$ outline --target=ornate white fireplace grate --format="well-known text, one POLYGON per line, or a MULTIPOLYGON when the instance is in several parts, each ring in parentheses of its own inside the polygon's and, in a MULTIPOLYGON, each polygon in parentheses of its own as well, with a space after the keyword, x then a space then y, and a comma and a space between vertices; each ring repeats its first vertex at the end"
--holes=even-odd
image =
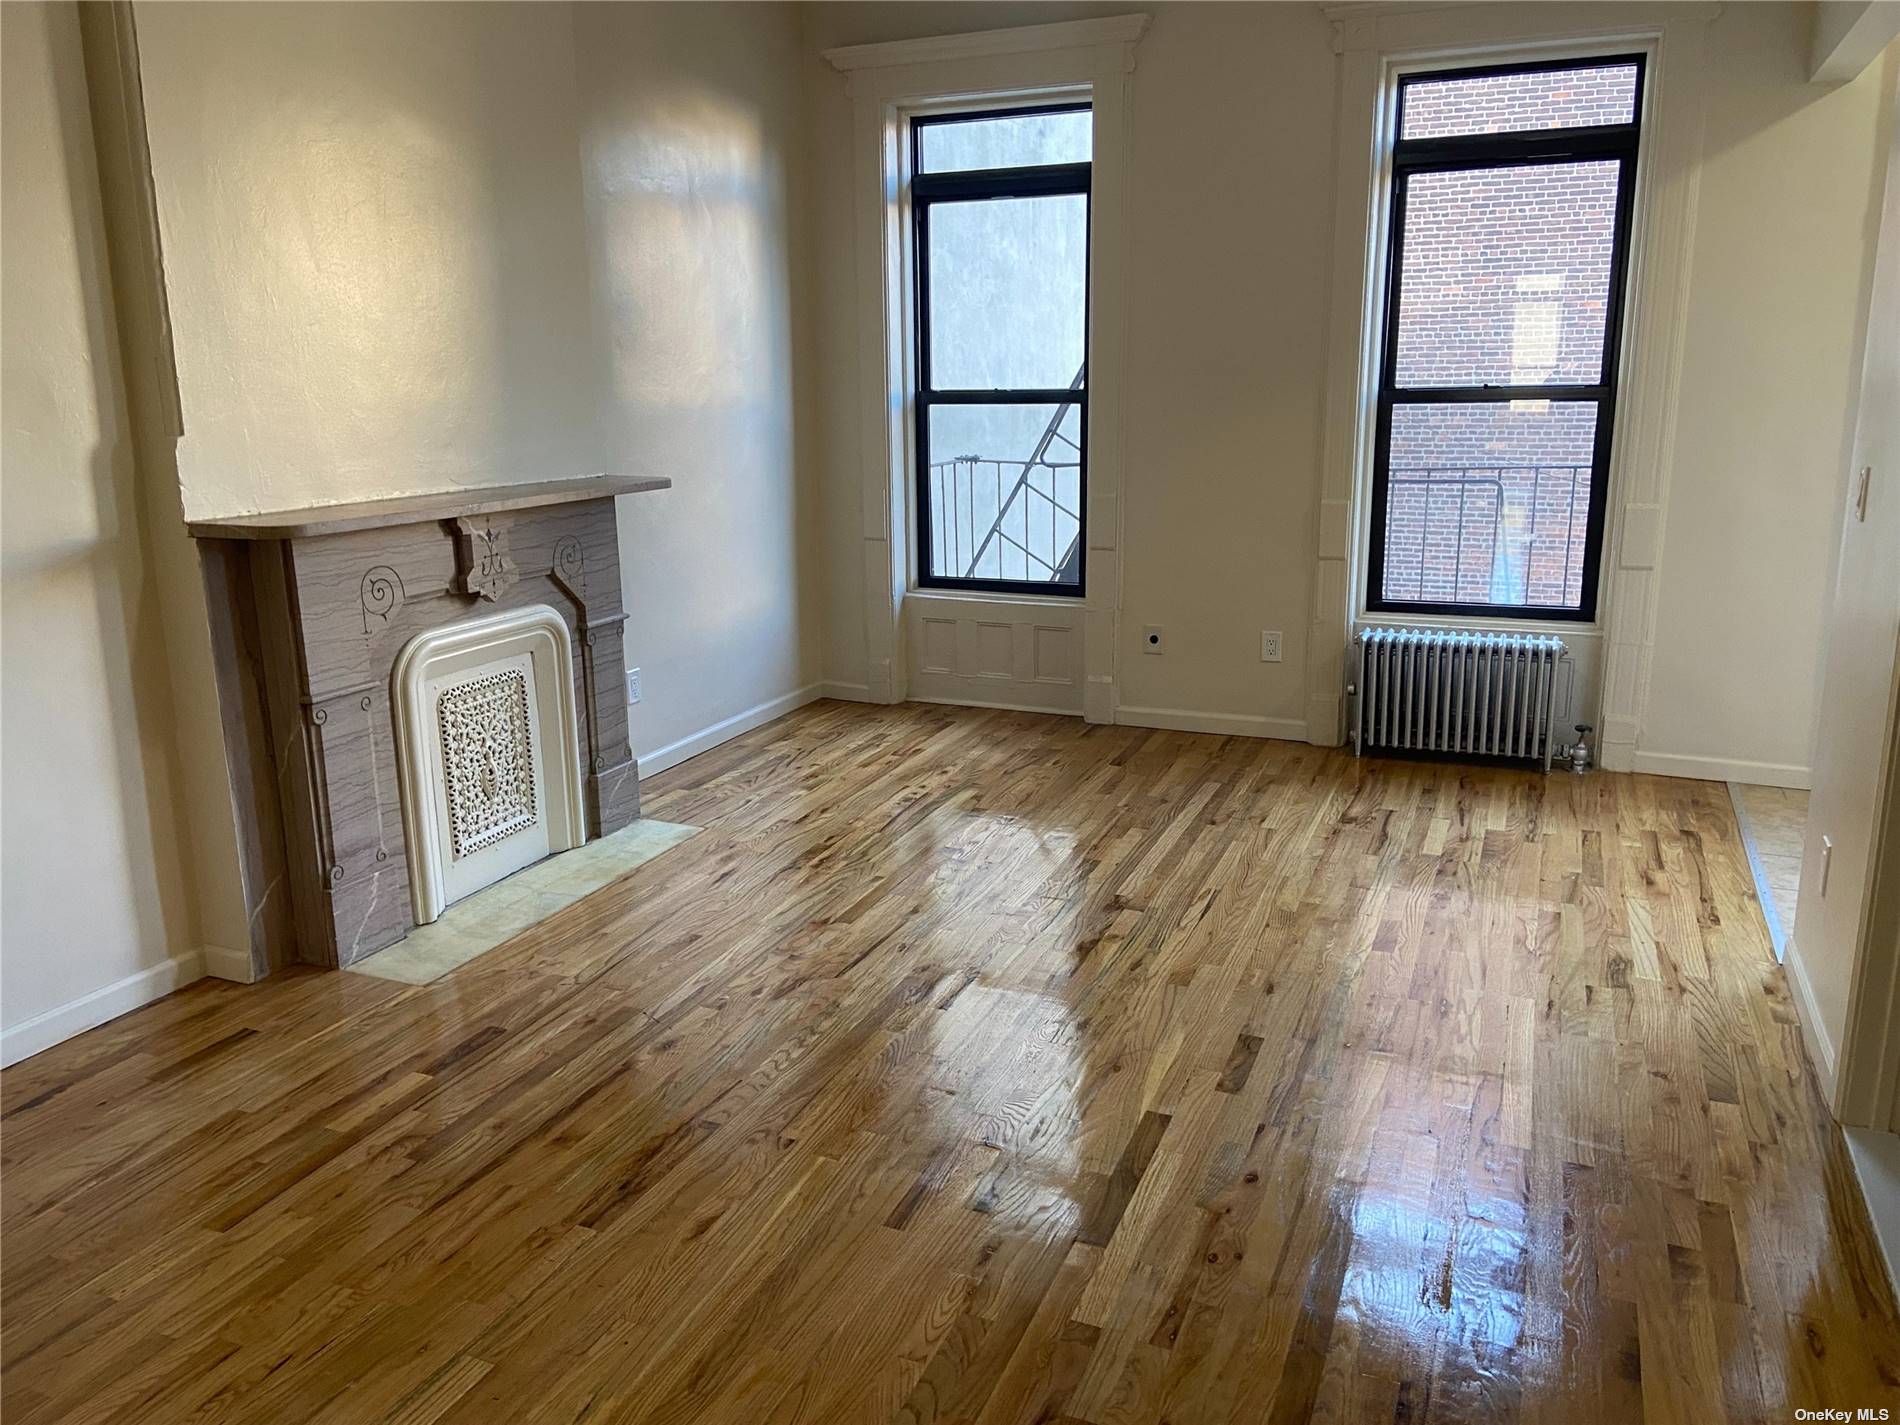
POLYGON ((530 720, 528 679, 520 669, 512 669, 450 686, 437 696, 439 738, 443 754, 452 858, 460 859, 538 824, 534 747, 530 720))
POLYGON ((567 624, 551 606, 534 605, 426 631, 406 644, 393 669, 395 717, 414 921, 429 924, 451 903, 546 856, 585 843, 585 830, 573 664, 567 624))

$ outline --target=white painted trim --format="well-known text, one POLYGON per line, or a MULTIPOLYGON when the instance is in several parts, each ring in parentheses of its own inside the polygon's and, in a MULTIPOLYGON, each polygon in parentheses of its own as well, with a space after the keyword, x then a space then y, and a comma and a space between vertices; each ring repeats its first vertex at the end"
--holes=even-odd
POLYGON ((1351 627, 1365 581, 1360 527, 1366 520, 1372 450, 1368 395, 1376 383, 1389 168, 1389 88, 1393 75, 1404 68, 1640 49, 1649 55, 1637 206, 1599 600, 1604 649, 1599 712, 1579 707, 1577 716, 1600 727, 1600 762, 1611 770, 1631 769, 1647 696, 1666 501, 1689 295, 1688 268, 1701 164, 1706 30, 1719 5, 1647 3, 1609 7, 1573 4, 1333 7, 1334 48, 1341 55, 1333 266, 1324 449, 1307 684, 1308 719, 1315 742, 1338 742, 1344 733, 1343 692, 1351 627))
POLYGON ((1660 753, 1645 750, 1634 753, 1628 770, 1641 773, 1723 782, 1735 782, 1804 790, 1811 786, 1811 769, 1807 767, 1685 754, 1660 753))
POLYGON ((202 977, 204 972, 201 951, 193 950, 172 957, 14 1025, 0 1033, 0 1067, 12 1065, 79 1034, 158 999, 202 977))
POLYGON ((1017 599, 994 595, 976 599, 938 591, 921 591, 910 594, 904 602, 905 640, 912 656, 907 672, 907 695, 910 699, 968 703, 977 706, 1009 706, 1072 714, 1086 714, 1084 683, 1080 674, 1086 655, 1086 612, 1075 600, 1017 599), (1008 652, 999 664, 993 644, 985 657, 984 636, 1004 629, 1008 652), (939 634, 949 628, 951 648, 930 636, 933 626, 939 634), (1045 651, 1044 639, 1054 640, 1045 651))
POLYGON ((1783 966, 1797 1013, 1797 1019, 1808 1054, 1817 1076, 1824 1101, 1831 1105, 1836 1098, 1836 1049, 1828 1034, 1800 953, 1798 941, 1791 937, 1788 941, 1783 966))
POLYGON ((85 39, 105 52, 110 66, 111 82, 103 97, 115 115, 109 132, 101 130, 98 141, 115 145, 127 179, 121 188, 131 221, 113 226, 115 243, 122 241, 142 280, 122 283, 123 293, 115 301, 142 304, 149 334, 145 362, 153 377, 150 388, 164 436, 178 441, 185 430, 162 241, 143 90, 136 17, 131 0, 114 0, 109 3, 79 9, 85 39))
POLYGON ((1018 712, 1060 717, 1078 717, 1082 715, 1078 710, 1005 701, 962 697, 935 697, 915 693, 908 701, 935 705, 1018 712))
POLYGON ((549 852, 572 849, 586 843, 586 806, 580 761, 571 634, 567 621, 549 604, 533 604, 424 631, 409 639, 398 655, 391 674, 392 705, 413 917, 418 926, 436 921, 448 904, 441 759, 427 754, 430 739, 428 683, 446 661, 466 662, 528 653, 533 660, 549 852))
POLYGON ((1124 348, 1127 286, 1124 275, 1131 72, 1146 15, 942 37, 829 52, 853 99, 854 238, 859 352, 859 481, 867 683, 870 701, 906 701, 912 690, 904 603, 913 596, 910 540, 913 490, 910 264, 903 122, 910 113, 1025 98, 1087 97, 1094 112, 1090 246, 1089 457, 1086 542, 1087 596, 1075 602, 1081 613, 1080 695, 1084 716, 1097 723, 1113 722, 1121 583, 1124 348))
MULTIPOLYGON (((643 780, 825 696, 838 696, 829 689, 856 685, 813 683, 756 705, 673 742, 638 756, 638 768, 643 780)), ((861 688, 855 700, 865 700, 861 688)))
POLYGON ((838 700, 860 702, 871 702, 870 690, 866 684, 828 680, 819 684, 821 697, 838 700))
POLYGON ((1811 82, 1841 85, 1852 80, 1875 61, 1900 32, 1900 4, 1888 0, 1823 0, 1813 7, 1810 62, 1811 82))
POLYGON ((1900 960, 1891 949, 1900 941, 1900 860, 1894 853, 1900 845, 1900 665, 1897 661, 1888 697, 1885 735, 1879 756, 1878 785, 1868 837, 1853 950, 1847 1007, 1842 1028, 1836 1095, 1830 1103, 1842 1124, 1891 1128, 1900 1124, 1900 960))
POLYGON ((1080 691, 1074 683, 1039 685, 1033 681, 980 675, 966 676, 949 673, 919 671, 912 674, 907 700, 913 701, 1042 712, 1079 717, 1084 714, 1080 691))
POLYGON ((204 972, 208 976, 244 984, 254 983, 257 977, 254 972, 250 953, 215 945, 205 945, 200 951, 204 972))
POLYGON ((1134 44, 1150 25, 1150 16, 1142 12, 1128 15, 839 47, 822 51, 827 62, 842 72, 870 68, 938 62, 1107 45, 1134 44))
POLYGON ((1303 719, 1269 717, 1260 715, 1225 713, 1185 709, 1120 705, 1116 708, 1115 722, 1121 725, 1229 736, 1240 736, 1304 742, 1308 740, 1308 726, 1303 719))
POLYGON ((1890 1286, 1900 1290, 1900 1136, 1875 1129, 1844 1127, 1843 1134, 1888 1276, 1890 1286))

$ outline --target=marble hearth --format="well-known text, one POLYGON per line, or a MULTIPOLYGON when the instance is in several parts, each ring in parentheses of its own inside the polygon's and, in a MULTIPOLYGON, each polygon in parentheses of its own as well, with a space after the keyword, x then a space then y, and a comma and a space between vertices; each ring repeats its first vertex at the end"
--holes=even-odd
POLYGON ((668 480, 590 477, 191 523, 204 560, 230 770, 240 823, 255 975, 294 961, 342 968, 393 943, 468 889, 523 862, 614 832, 639 816, 638 770, 628 740, 620 571, 614 497, 667 487, 668 480), (489 751, 458 781, 454 740, 472 717, 486 718, 489 751), (468 867, 455 863, 470 825, 483 827, 468 867))

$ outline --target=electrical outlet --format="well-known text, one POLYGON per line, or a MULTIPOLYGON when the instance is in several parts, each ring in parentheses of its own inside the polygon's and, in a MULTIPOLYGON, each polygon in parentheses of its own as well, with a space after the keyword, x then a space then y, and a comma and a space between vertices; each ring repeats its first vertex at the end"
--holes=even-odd
POLYGON ((629 704, 639 704, 642 698, 641 677, 641 670, 637 667, 630 667, 627 671, 627 699, 629 704))
POLYGON ((1282 635, 1280 631, 1262 630, 1260 655, 1262 662, 1277 663, 1282 662, 1282 635))
POLYGON ((1147 654, 1158 655, 1164 651, 1163 644, 1163 631, 1159 626, 1149 625, 1142 628, 1142 651, 1147 654))

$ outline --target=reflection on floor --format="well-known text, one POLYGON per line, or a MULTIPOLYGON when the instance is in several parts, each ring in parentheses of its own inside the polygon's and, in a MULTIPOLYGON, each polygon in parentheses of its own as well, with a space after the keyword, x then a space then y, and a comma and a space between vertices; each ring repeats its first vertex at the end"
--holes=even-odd
POLYGON ((447 975, 696 834, 699 829, 642 817, 614 833, 525 868, 451 906, 435 923, 413 928, 403 940, 349 967, 349 971, 410 984, 426 984, 447 975))
POLYGON ((642 809, 703 832, 429 985, 312 971, 192 986, 0 1075, 5 1425, 553 1425, 1031 1425, 1364 1425, 1736 1425, 1897 1403, 1900 1327, 1844 1146, 1814 1087, 1781 968, 1773 963, 1725 788, 1705 781, 1381 761, 1302 744, 1153 731, 1002 711, 815 704, 649 780, 642 809))
POLYGON ((1809 798, 1808 791, 1730 782, 1729 787, 1749 855, 1750 865, 1778 958, 1784 955, 1786 938, 1793 932, 1809 798))

